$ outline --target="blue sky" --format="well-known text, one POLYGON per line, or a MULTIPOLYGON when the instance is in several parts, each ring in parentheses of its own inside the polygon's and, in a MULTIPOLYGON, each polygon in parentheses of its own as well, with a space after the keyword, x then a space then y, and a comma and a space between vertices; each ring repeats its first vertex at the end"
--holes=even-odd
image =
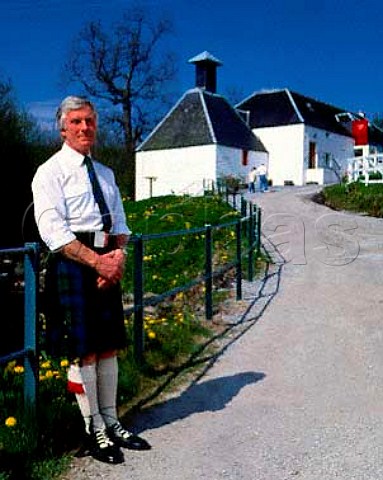
MULTIPOLYGON (((194 86, 194 66, 187 63, 190 58, 206 49, 224 63, 218 70, 218 92, 223 94, 234 87, 240 90, 245 98, 255 91, 276 88, 288 88, 350 111, 364 111, 371 120, 376 115, 383 116, 383 8, 381 0, 327 0, 315 1, 293 0, 143 0, 140 4, 167 12, 172 19, 176 30, 169 46, 179 58, 179 94, 194 86)), ((91 20, 100 19, 107 24, 119 17, 121 12, 133 2, 125 0, 2 0, 0 20, 0 73, 12 81, 18 102, 21 106, 42 117, 51 118, 56 107, 64 95, 75 92, 64 90, 60 83, 60 72, 66 59, 71 42, 85 23, 91 20)))

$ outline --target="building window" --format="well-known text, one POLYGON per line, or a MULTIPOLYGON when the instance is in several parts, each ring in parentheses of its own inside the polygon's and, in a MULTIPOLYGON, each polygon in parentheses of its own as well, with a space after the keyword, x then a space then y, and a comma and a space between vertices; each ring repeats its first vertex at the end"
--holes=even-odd
POLYGON ((362 157, 363 155, 363 149, 361 148, 355 148, 354 146, 354 156, 357 157, 362 157))
POLYGON ((250 153, 246 150, 243 150, 242 153, 242 165, 244 166, 248 166, 248 153, 250 153))

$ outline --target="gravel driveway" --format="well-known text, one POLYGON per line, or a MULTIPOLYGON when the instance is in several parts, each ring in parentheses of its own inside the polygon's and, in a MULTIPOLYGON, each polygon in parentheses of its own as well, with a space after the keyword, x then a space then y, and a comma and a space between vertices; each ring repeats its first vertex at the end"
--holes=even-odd
POLYGON ((66 480, 98 479, 167 480, 282 480, 294 479, 315 480, 383 480, 383 417, 382 280, 383 220, 333 211, 310 200, 310 195, 320 187, 288 187, 263 194, 255 194, 252 199, 262 207, 264 246, 275 262, 263 278, 245 286, 244 297, 232 319, 233 329, 222 353, 203 375, 135 417, 133 428, 151 442, 153 450, 145 452, 125 451, 125 463, 117 466, 105 465, 88 457, 75 460, 66 480))

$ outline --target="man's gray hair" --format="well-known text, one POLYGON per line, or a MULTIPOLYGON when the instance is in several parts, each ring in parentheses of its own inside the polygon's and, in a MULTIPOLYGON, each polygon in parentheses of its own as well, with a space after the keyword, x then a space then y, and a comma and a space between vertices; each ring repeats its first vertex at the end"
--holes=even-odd
POLYGON ((97 120, 97 113, 95 107, 92 102, 85 97, 75 96, 67 96, 61 103, 57 111, 56 116, 56 121, 57 127, 60 131, 64 129, 64 123, 66 115, 71 111, 79 109, 85 107, 83 106, 88 106, 92 109, 95 114, 97 120))

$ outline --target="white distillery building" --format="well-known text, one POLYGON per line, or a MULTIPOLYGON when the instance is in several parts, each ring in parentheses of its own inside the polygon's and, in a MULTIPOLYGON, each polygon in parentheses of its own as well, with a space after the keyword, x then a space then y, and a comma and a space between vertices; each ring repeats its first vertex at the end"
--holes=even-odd
POLYGON ((345 114, 345 110, 286 89, 257 92, 235 106, 247 120, 249 125, 262 142, 269 153, 269 178, 275 186, 288 184, 303 185, 312 182, 322 185, 337 182, 347 171, 348 159, 354 155, 354 140, 350 126, 349 118, 345 114))
POLYGON ((216 68, 222 64, 208 52, 204 52, 188 61, 196 66, 196 87, 187 91, 138 148, 136 154, 136 201, 153 196, 161 196, 171 194, 180 195, 184 194, 199 195, 203 193, 204 187, 224 177, 231 176, 245 181, 248 171, 253 167, 268 162, 268 152, 259 138, 255 135, 239 113, 229 103, 224 97, 216 93, 216 68))

